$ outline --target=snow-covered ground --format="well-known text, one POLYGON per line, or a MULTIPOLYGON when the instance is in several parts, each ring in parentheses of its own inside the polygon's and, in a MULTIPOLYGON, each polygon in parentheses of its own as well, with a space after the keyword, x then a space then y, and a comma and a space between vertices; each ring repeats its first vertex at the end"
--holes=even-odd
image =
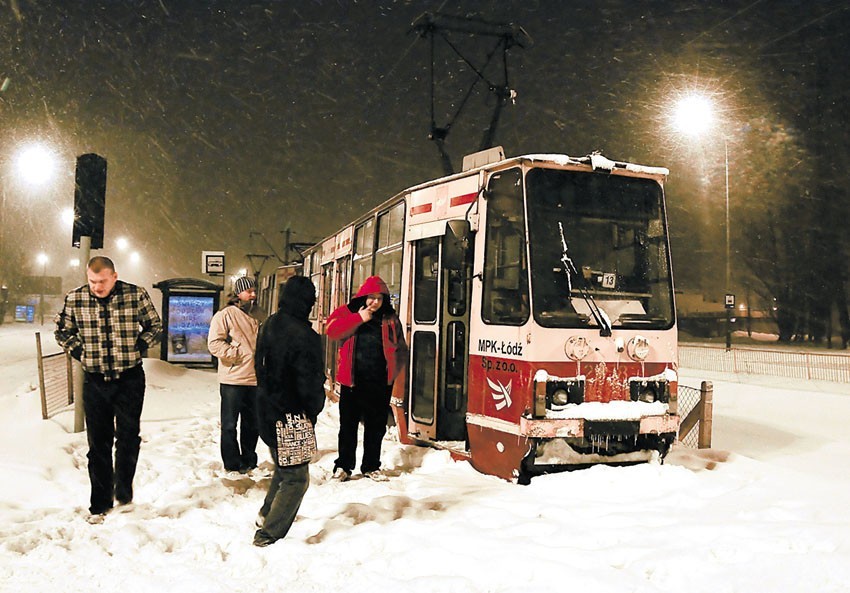
MULTIPOLYGON (((88 494, 85 435, 72 433, 73 413, 64 412, 48 422, 40 419, 33 326, 0 326, 0 592, 111 591, 136 592, 379 591, 438 593, 581 591, 606 592, 850 592, 850 430, 850 390, 847 386, 713 376, 682 370, 682 383, 696 387, 703 378, 715 382, 713 450, 674 449, 664 465, 650 464, 621 468, 605 467, 541 477, 524 487, 479 474, 466 464, 452 462, 446 453, 385 441, 383 460, 392 478, 383 484, 360 478, 341 484, 328 480, 336 450, 337 408, 328 404, 317 425, 321 459, 311 467, 312 484, 289 537, 265 549, 252 546, 253 522, 269 481, 262 474, 231 479, 222 471, 218 449, 218 398, 215 374, 145 360, 148 388, 142 426, 143 440, 132 509, 111 513, 100 526, 86 523, 88 494)), ((43 330, 48 351, 55 350, 49 325, 43 330)), ((261 469, 270 467, 268 453, 261 450, 261 469)))

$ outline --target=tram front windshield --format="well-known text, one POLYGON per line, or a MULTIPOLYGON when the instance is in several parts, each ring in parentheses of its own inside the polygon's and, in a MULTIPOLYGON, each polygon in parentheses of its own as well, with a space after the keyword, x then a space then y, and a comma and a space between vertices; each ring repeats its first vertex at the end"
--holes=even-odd
POLYGON ((669 262, 661 185, 653 180, 585 172, 533 169, 526 176, 533 315, 538 324, 545 327, 574 328, 598 325, 625 328, 666 329, 673 325, 672 279, 669 262))

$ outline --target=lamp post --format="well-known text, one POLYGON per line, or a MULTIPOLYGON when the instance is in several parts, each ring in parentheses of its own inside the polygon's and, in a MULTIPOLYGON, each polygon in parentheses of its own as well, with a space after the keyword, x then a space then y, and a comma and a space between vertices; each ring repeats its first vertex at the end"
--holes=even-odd
POLYGON ((2 204, 0 204, 0 280, 5 281, 5 264, 6 258, 4 250, 5 248, 5 231, 6 201, 7 194, 5 177, 0 177, 0 193, 2 196, 2 204))
POLYGON ((734 294, 731 293, 731 276, 730 233, 729 164, 728 140, 724 135, 724 156, 725 178, 725 221, 726 241, 725 248, 726 252, 725 259, 725 305, 726 349, 728 352, 731 348, 731 313, 734 306, 734 294))
POLYGON ((42 272, 40 284, 39 305, 39 311, 40 325, 44 325, 44 298, 46 274, 46 266, 49 260, 48 256, 43 253, 39 253, 36 258, 38 263, 42 265, 42 272))
MULTIPOLYGON (((673 124, 676 130, 690 137, 697 138, 707 133, 713 128, 717 127, 714 106, 711 100, 704 95, 697 93, 687 93, 677 100, 673 113, 673 124)), ((729 161, 728 138, 723 133, 724 153, 725 193, 725 293, 724 298, 726 351, 731 350, 731 314, 735 304, 734 294, 731 293, 731 255, 729 161)))

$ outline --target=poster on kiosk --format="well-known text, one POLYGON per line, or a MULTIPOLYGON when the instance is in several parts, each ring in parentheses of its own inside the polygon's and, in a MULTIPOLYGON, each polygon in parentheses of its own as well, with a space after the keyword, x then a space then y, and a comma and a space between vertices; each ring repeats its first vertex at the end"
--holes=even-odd
MULTIPOLYGON (((177 278, 161 281, 153 286, 163 292, 162 304, 164 335, 161 351, 161 359, 168 362, 194 366, 216 367, 216 360, 207 348, 207 339, 212 317, 219 308, 222 286, 210 281, 192 278, 177 278)), ((222 275, 224 268, 224 252, 203 252, 202 259, 203 271, 209 275, 222 275)))

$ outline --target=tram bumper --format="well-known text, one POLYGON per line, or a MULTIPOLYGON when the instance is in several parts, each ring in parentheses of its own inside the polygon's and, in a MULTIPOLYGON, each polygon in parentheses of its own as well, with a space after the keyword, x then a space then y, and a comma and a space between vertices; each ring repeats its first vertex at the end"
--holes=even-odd
POLYGON ((591 420, 580 418, 548 418, 536 419, 523 416, 520 420, 520 433, 530 438, 540 439, 551 438, 585 438, 592 439, 602 436, 635 436, 643 434, 652 434, 677 433, 679 421, 678 416, 668 414, 664 415, 648 416, 634 420, 591 420))
POLYGON ((471 464, 480 471, 526 484, 531 476, 583 468, 597 464, 620 465, 640 463, 663 457, 675 440, 678 426, 678 417, 671 414, 646 415, 639 418, 607 420, 579 418, 532 418, 526 414, 514 422, 476 414, 466 414, 471 464))
POLYGON ((575 418, 543 419, 522 418, 520 431, 528 437, 529 451, 522 463, 522 474, 528 476, 589 467, 596 464, 617 465, 628 465, 663 459, 676 437, 678 426, 678 416, 668 414, 644 417, 630 420, 607 420, 575 418))

